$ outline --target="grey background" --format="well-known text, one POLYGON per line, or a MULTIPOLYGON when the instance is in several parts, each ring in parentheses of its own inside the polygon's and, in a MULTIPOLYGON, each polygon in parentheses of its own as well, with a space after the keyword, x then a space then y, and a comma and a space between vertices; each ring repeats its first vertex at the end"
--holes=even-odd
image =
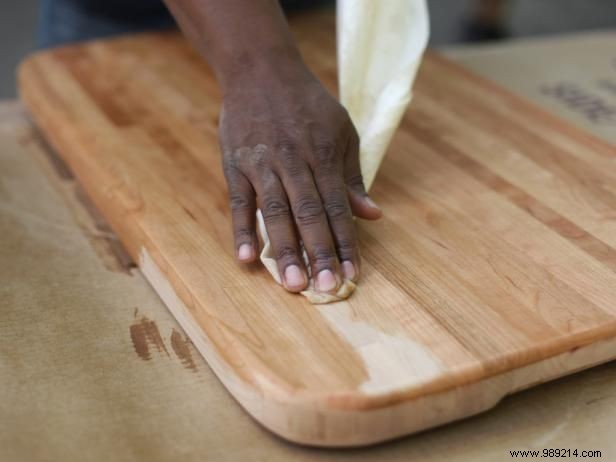
MULTIPOLYGON (((616 27, 616 0, 512 0, 511 14, 508 20, 508 27, 513 37, 555 34, 591 29, 616 27)), ((15 69, 19 61, 36 46, 36 27, 38 11, 38 0, 1 0, 0 5, 0 99, 15 97, 15 69)), ((437 46, 462 42, 465 21, 469 15, 475 0, 428 0, 430 7, 432 35, 431 44, 437 46)))

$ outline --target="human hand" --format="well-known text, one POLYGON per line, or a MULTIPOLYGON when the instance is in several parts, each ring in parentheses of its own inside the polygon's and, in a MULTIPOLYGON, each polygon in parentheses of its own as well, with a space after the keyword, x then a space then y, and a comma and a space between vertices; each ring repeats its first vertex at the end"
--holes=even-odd
POLYGON ((368 196, 363 185, 359 162, 359 138, 347 112, 308 70, 301 61, 285 60, 270 62, 265 61, 242 73, 225 87, 219 130, 224 170, 229 189, 237 259, 245 263, 256 260, 258 249, 255 209, 260 207, 284 287, 291 292, 298 292, 306 288, 308 280, 299 240, 305 247, 317 291, 334 293, 344 279, 358 280, 360 258, 353 215, 367 219, 378 219, 382 212, 368 196))

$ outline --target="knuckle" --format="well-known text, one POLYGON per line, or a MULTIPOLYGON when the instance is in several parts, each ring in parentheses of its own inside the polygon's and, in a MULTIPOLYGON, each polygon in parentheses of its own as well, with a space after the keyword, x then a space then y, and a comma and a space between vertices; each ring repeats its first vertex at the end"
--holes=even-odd
POLYGON ((322 265, 329 265, 334 260, 336 256, 335 252, 332 248, 325 246, 320 246, 315 248, 312 253, 309 257, 312 263, 317 266, 322 265))
POLYGON ((250 229, 243 227, 239 228, 234 230, 234 238, 236 242, 248 242, 252 241, 253 237, 253 233, 250 229))
POLYGON ((356 188, 362 188, 363 190, 364 186, 363 177, 361 173, 356 173, 349 175, 346 180, 348 186, 356 188))
POLYGON ((276 260, 282 260, 297 259, 297 251, 295 247, 290 244, 284 244, 276 247, 274 251, 276 260))
POLYGON ((257 144, 249 149, 249 155, 250 160, 249 164, 253 165, 258 168, 267 167, 269 160, 269 150, 266 144, 257 144))
POLYGON ((231 194, 230 199, 230 207, 233 213, 244 212, 248 212, 251 208, 251 202, 245 195, 241 194, 231 194))
POLYGON ((356 247, 356 243, 354 239, 350 238, 339 238, 336 245, 338 254, 342 257, 351 257, 355 255, 356 247))
POLYGON ((279 137, 276 141, 275 147, 278 152, 285 153, 293 153, 293 154, 297 152, 299 147, 299 143, 292 136, 284 135, 279 137))
POLYGON ((276 144, 276 150, 278 159, 287 174, 291 176, 299 176, 304 170, 302 160, 299 154, 299 144, 290 137, 285 137, 278 140, 276 144))
POLYGON ((268 166, 268 153, 267 146, 260 144, 251 147, 243 146, 233 150, 229 150, 224 156, 223 161, 223 171, 228 183, 231 184, 238 180, 242 176, 249 178, 265 170, 268 166))
POLYGON ((295 216, 300 223, 304 225, 312 224, 320 221, 324 212, 322 203, 319 199, 311 196, 304 196, 297 199, 295 206, 295 216))
POLYGON ((289 215, 289 208, 286 202, 280 199, 274 198, 269 198, 264 200, 261 208, 263 216, 265 221, 269 221, 277 219, 277 218, 286 217, 289 215))
POLYGON ((339 158, 337 154, 337 150, 335 144, 329 141, 323 141, 317 143, 313 146, 313 150, 316 162, 318 163, 319 168, 326 171, 332 169, 337 166, 339 162, 339 158))
POLYGON ((340 198, 336 198, 331 200, 326 201, 325 209, 327 216, 331 219, 335 219, 344 218, 350 215, 350 211, 348 206, 346 202, 340 198))
POLYGON ((238 156, 236 161, 239 169, 244 172, 250 177, 250 175, 260 174, 269 168, 270 158, 268 147, 263 144, 256 144, 255 146, 249 147, 245 147, 238 151, 238 156))

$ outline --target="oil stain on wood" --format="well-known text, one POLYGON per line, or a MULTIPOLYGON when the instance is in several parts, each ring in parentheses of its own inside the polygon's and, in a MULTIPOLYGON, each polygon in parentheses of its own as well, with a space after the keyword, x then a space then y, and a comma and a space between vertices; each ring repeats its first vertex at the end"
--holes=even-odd
POLYGON ((69 167, 49 142, 36 130, 30 130, 19 136, 19 143, 39 155, 39 159, 49 172, 54 185, 61 194, 73 214, 75 220, 82 230, 102 263, 108 271, 122 273, 132 277, 132 272, 137 266, 100 212, 87 195, 69 167))

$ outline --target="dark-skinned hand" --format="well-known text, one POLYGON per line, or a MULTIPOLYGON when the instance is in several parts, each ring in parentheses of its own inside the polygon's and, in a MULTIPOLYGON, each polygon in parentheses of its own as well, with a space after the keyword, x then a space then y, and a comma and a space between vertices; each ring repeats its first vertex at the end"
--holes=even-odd
POLYGON ((228 182, 237 255, 241 261, 252 262, 257 256, 258 242, 255 230, 255 211, 260 208, 285 288, 294 292, 305 289, 308 281, 300 244, 300 239, 306 250, 317 290, 327 293, 336 290, 343 278, 356 280, 359 274, 360 259, 353 214, 362 218, 377 219, 381 212, 366 194, 359 166, 359 142, 357 133, 346 111, 309 71, 300 63, 278 65, 275 69, 254 70, 226 90, 220 121, 220 138, 225 176, 228 182))

